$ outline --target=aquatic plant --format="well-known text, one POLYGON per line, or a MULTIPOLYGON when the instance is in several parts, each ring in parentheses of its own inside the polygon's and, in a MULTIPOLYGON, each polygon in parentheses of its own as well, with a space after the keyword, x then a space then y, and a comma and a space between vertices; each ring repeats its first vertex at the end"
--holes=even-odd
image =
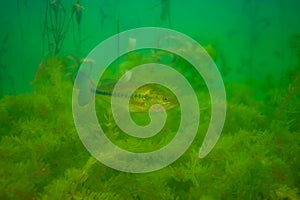
POLYGON ((169 0, 160 0, 158 4, 157 2, 156 4, 151 6, 150 9, 152 10, 157 7, 161 8, 160 9, 160 19, 162 23, 167 23, 167 26, 170 27, 172 26, 171 21, 171 17, 170 13, 171 9, 171 1, 169 0))
POLYGON ((46 4, 44 21, 43 34, 43 38, 47 40, 48 48, 49 48, 49 52, 52 53, 52 52, 56 55, 60 52, 62 47, 68 31, 69 31, 70 25, 73 18, 75 16, 78 27, 80 26, 82 15, 83 6, 81 5, 79 0, 75 3, 74 3, 72 8, 69 8, 73 11, 69 14, 68 10, 64 5, 62 1, 63 0, 57 0, 49 1, 51 0, 46 0, 46 4), (53 48, 54 48, 54 52, 53 52, 53 48))
POLYGON ((75 15, 77 24, 78 24, 78 28, 80 25, 82 17, 82 13, 83 9, 84 9, 79 0, 77 2, 77 4, 76 2, 73 6, 72 15, 76 14, 75 15))
MULTIPOLYGON (((109 168, 92 158, 81 142, 74 126, 71 108, 71 96, 73 81, 68 74, 77 62, 67 57, 55 56, 47 59, 42 62, 33 82, 35 90, 32 94, 5 97, 0 100, 0 178, 0 199, 135 199, 264 199, 287 199, 294 200, 299 199, 300 177, 299 166, 300 136, 298 127, 286 128, 286 123, 279 123, 261 107, 266 107, 273 111, 276 107, 270 101, 258 102, 251 93, 251 89, 243 84, 226 85, 230 91, 228 105, 228 117, 223 134, 212 152, 203 159, 198 159, 198 151, 209 121, 209 115, 201 112, 201 121, 197 138, 190 148, 179 159, 169 166, 158 171, 144 174, 132 174, 120 172, 109 168), (276 122, 277 126, 267 126, 276 122)), ((100 103, 101 99, 95 98, 98 118, 110 139, 121 147, 131 151, 152 150, 172 140, 177 129, 175 123, 166 123, 166 129, 161 132, 160 136, 144 142, 126 136, 114 123, 111 113, 100 103)), ((283 106, 276 108, 285 112, 294 106, 298 107, 299 95, 294 89, 300 79, 295 79, 288 83, 282 98, 278 97, 276 93, 269 94, 271 99, 280 99, 276 103, 284 102, 289 94, 293 94, 283 106)), ((279 121, 288 122, 291 116, 286 114, 279 121)), ((174 118, 179 117, 173 112, 168 117, 174 118)), ((201 98, 209 105, 206 98, 201 98)), ((132 117, 140 121, 140 117, 132 117)))
POLYGON ((268 107, 270 110, 266 109, 266 113, 269 118, 272 119, 270 126, 273 126, 274 131, 278 132, 283 131, 279 127, 293 131, 298 131, 300 128, 299 123, 300 125, 300 105, 299 101, 300 95, 300 65, 292 69, 287 71, 281 80, 281 85, 277 87, 270 89, 267 95, 266 99, 272 107, 268 107))

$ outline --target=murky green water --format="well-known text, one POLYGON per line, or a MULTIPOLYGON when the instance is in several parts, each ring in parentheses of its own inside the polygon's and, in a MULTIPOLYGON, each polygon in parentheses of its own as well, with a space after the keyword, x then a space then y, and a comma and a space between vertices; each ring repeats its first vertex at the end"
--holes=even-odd
MULTIPOLYGON (((0 124, 0 199, 289 199, 294 200, 299 199, 300 177, 300 69, 300 17, 299 12, 300 4, 296 1, 268 0, 204 1, 188 0, 184 1, 168 0, 92 0, 88 1, 60 0, 14 0, 2 2, 0 17, 0 124), (168 166, 157 171, 143 174, 127 173, 112 169, 94 159, 78 136, 72 113, 72 99, 73 83, 80 65, 93 68, 101 65, 101 57, 96 61, 86 57, 99 43, 112 36, 131 29, 142 27, 162 27, 172 29, 186 34, 203 46, 216 64, 224 81, 227 99, 227 111, 223 131, 216 145, 206 157, 199 159, 198 154, 212 117, 210 95, 203 79, 185 59, 166 52, 154 50, 136 51, 122 56, 111 64, 104 73, 104 77, 98 82, 85 71, 87 76, 86 88, 88 99, 83 99, 83 109, 96 108, 97 119, 107 137, 116 145, 131 152, 144 153, 161 149, 174 139, 181 121, 181 111, 179 105, 166 107, 167 121, 157 135, 145 139, 127 135, 116 123, 109 102, 114 95, 111 82, 120 78, 129 70, 138 65, 153 62, 168 65, 182 74, 190 83, 195 92, 201 113, 200 122, 189 121, 198 126, 197 135, 192 144, 180 158, 168 166), (104 96, 94 93, 98 90, 106 92, 104 96)), ((131 110, 138 111, 129 114, 137 125, 148 125, 151 121, 147 111, 151 102, 164 104, 172 98, 157 85, 149 85, 137 92, 130 102, 131 110)), ((186 47, 182 49, 196 55, 194 47, 186 47)), ((133 48, 135 42, 128 40, 128 49, 133 48)), ((116 156, 116 162, 121 162, 113 150, 108 156, 116 156)), ((96 130, 97 126, 87 125, 90 131, 96 130)), ((126 78, 131 80, 130 73, 126 78)), ((150 165, 155 161, 148 160, 150 165)))

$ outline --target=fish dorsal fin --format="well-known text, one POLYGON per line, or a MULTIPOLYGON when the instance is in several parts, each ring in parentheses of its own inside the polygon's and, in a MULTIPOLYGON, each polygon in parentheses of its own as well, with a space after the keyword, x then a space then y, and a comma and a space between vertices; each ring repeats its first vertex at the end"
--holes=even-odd
POLYGON ((98 87, 105 87, 115 85, 117 82, 117 80, 113 79, 102 79, 104 80, 100 80, 98 85, 100 86, 98 87))

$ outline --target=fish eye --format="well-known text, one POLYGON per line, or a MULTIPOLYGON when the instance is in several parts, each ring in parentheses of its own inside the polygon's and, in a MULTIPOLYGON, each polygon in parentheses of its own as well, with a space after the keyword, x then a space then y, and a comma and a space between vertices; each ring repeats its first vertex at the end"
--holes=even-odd
POLYGON ((169 99, 167 97, 163 97, 163 101, 167 102, 169 99))

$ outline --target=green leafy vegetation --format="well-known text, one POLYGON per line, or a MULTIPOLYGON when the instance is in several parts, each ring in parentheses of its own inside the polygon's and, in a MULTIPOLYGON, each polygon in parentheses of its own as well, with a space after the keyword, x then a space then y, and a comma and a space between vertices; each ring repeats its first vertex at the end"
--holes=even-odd
MULTIPOLYGON (((266 91, 264 101, 256 99, 252 88, 240 83, 226 85, 228 96, 228 109, 226 123, 220 139, 210 154, 203 159, 198 159, 198 152, 209 122, 210 114, 206 109, 201 114, 201 122, 196 140, 182 157, 169 166, 158 171, 144 174, 133 174, 120 172, 107 167, 93 158, 87 151, 78 136, 73 122, 71 100, 73 83, 72 78, 74 67, 74 60, 67 57, 55 56, 42 62, 33 83, 35 90, 32 94, 26 94, 15 96, 6 96, 0 100, 0 178, 0 199, 134 199, 138 200, 163 199, 275 199, 286 199, 293 200, 300 199, 299 189, 300 185, 300 121, 299 111, 300 77, 299 68, 292 72, 293 76, 286 79, 282 88, 272 88, 266 91)), ((154 137, 146 142, 128 137, 116 126, 109 111, 101 105, 97 105, 102 100, 96 99, 97 114, 109 138, 121 147, 131 151, 144 152, 159 148, 169 142, 173 137, 176 130, 175 124, 167 123, 165 128, 160 132, 160 136, 154 137)), ((170 116, 176 120, 176 110, 170 110, 170 116)), ((209 106, 209 100, 202 100, 203 105, 209 106)), ((200 92, 197 97, 206 97, 205 93, 200 92)))

